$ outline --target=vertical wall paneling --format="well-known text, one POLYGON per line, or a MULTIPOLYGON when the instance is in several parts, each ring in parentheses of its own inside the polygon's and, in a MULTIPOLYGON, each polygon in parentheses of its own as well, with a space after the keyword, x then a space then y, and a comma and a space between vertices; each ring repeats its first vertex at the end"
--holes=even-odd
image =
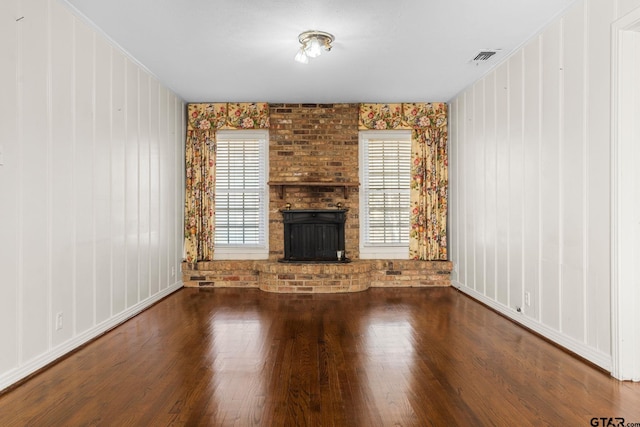
POLYGON ((75 199, 73 205, 75 212, 74 218, 75 234, 75 274, 74 283, 75 305, 74 326, 76 331, 86 330, 93 326, 94 318, 94 288, 93 277, 94 265, 93 248, 94 244, 93 219, 94 210, 93 203, 93 149, 94 145, 93 136, 94 103, 93 96, 94 82, 93 59, 93 33, 87 26, 77 23, 75 27, 74 54, 74 120, 75 126, 73 139, 75 152, 72 165, 74 171, 73 184, 75 199))
MULTIPOLYGON (((167 234, 168 243, 166 246, 167 257, 169 261, 165 269, 170 282, 176 279, 171 275, 173 266, 171 261, 176 254, 174 250, 178 244, 176 240, 176 228, 175 224, 176 218, 176 191, 175 184, 178 179, 175 168, 175 164, 172 160, 176 154, 176 147, 170 143, 166 146, 167 150, 165 157, 164 166, 166 182, 165 180, 166 190, 162 192, 165 197, 165 206, 167 206, 166 212, 168 212, 165 231, 167 234)), ((171 117, 167 117, 167 132, 170 136, 177 128, 177 123, 175 118, 171 117)), ((175 107, 173 100, 168 99, 168 110, 172 111, 175 107)), ((182 248, 181 242, 179 247, 182 248)), ((180 256, 183 256, 181 251, 180 256)))
POLYGON ((587 67, 589 71, 586 82, 588 89, 587 115, 586 119, 587 127, 587 188, 588 212, 587 235, 588 249, 586 264, 588 269, 587 280, 587 343, 607 353, 611 351, 610 331, 611 327, 611 302, 609 289, 601 284, 608 282, 611 272, 609 263, 602 262, 603 259, 610 259, 610 231, 606 225, 610 223, 610 205, 607 200, 603 200, 603 195, 608 194, 611 174, 610 161, 610 146, 601 142, 609 140, 611 132, 611 127, 605 117, 609 117, 611 69, 611 64, 602 60, 602 56, 611 57, 610 28, 597 23, 603 19, 610 22, 614 21, 613 9, 610 4, 601 2, 586 3, 588 7, 587 24, 587 67))
POLYGON ((542 77, 543 85, 542 89, 541 160, 541 192, 543 196, 541 202, 541 250, 542 254, 541 267, 540 311, 541 322, 558 331, 560 326, 560 199, 559 183, 560 179, 560 79, 561 70, 560 59, 561 25, 559 21, 550 26, 542 36, 542 77))
POLYGON ((486 244, 485 239, 485 211, 486 207, 485 186, 485 157, 483 153, 485 129, 484 104, 485 96, 484 85, 484 81, 479 81, 473 88, 473 133, 475 142, 474 147, 478 147, 474 150, 473 162, 474 172, 472 179, 476 182, 476 190, 474 193, 474 207, 475 227, 474 232, 475 236, 474 259, 475 281, 475 290, 481 293, 485 293, 485 266, 486 264, 485 253, 486 244))
POLYGON ((496 234, 497 256, 496 300, 502 304, 508 306, 509 300, 509 261, 510 257, 509 242, 509 148, 508 138, 510 113, 508 99, 508 83, 509 62, 504 62, 495 70, 496 106, 496 153, 497 165, 496 169, 497 183, 497 204, 496 221, 497 227, 496 234))
POLYGON ((52 262, 51 268, 52 292, 51 310, 53 338, 52 345, 57 345, 71 338, 73 334, 72 322, 74 309, 73 297, 74 261, 74 213, 70 210, 74 204, 74 152, 73 137, 74 133, 72 117, 74 108, 73 75, 74 20, 59 3, 52 1, 51 58, 51 103, 52 107, 51 128, 52 148, 51 167, 52 177, 50 189, 52 206, 51 231, 52 242, 59 250, 51 250, 52 262), (60 313, 63 317, 63 329, 57 329, 54 324, 55 317, 60 313), (64 327, 65 319, 68 327, 64 327))
POLYGON ((21 155, 23 163, 18 179, 21 193, 20 215, 21 219, 21 259, 22 291, 21 313, 22 359, 31 359, 46 351, 49 345, 50 309, 48 292, 44 292, 48 280, 46 266, 50 255, 46 239, 48 235, 47 225, 48 221, 45 214, 48 162, 48 155, 46 143, 48 135, 47 124, 47 94, 47 30, 47 3, 35 0, 30 1, 24 0, 22 4, 22 13, 25 17, 20 22, 21 42, 21 75, 19 75, 21 103, 19 111, 19 125, 21 129, 21 155), (34 268, 31 262, 35 259, 40 261, 42 268, 34 268), (32 121, 36 121, 42 126, 31 126, 32 121))
POLYGON ((7 0, 0 3, 0 45, 4 61, 0 70, 0 144, 3 148, 0 169, 0 276, 2 287, 0 302, 0 391, 130 317, 181 286, 176 269, 182 258, 182 222, 184 103, 137 64, 72 13, 58 0, 7 0))
POLYGON ((139 69, 131 60, 127 60, 125 68, 126 95, 125 120, 126 125, 125 152, 126 169, 125 173, 126 185, 125 209, 126 237, 126 304, 127 308, 137 304, 139 296, 139 238, 139 175, 138 171, 139 165, 139 69))
POLYGON ((640 266, 637 261, 640 250, 640 229, 637 224, 640 213, 640 178, 637 165, 640 160, 640 149, 638 142, 640 135, 640 125, 637 119, 640 114, 640 85, 637 77, 640 72, 640 6, 626 15, 615 21, 612 26, 612 99, 612 142, 611 146, 612 162, 611 188, 612 210, 611 236, 612 248, 611 280, 612 340, 613 375, 618 379, 640 381, 640 337, 638 333, 640 298, 640 266))
MULTIPOLYGON (((173 208, 170 212, 167 231, 169 242, 167 246, 168 250, 168 257, 170 261, 176 255, 175 248, 182 248, 182 242, 177 240, 177 230, 176 223, 178 208, 182 213, 183 203, 178 201, 177 196, 176 182, 179 181, 179 175, 176 169, 176 165, 172 161, 177 153, 175 145, 171 144, 167 147, 168 153, 166 165, 167 173, 167 202, 168 206, 173 208)), ((178 128, 178 124, 175 118, 167 119, 168 127, 168 133, 171 134, 178 128)), ((170 281, 174 280, 175 273, 173 265, 169 262, 167 266, 167 271, 170 281)), ((169 110, 173 110, 175 106, 172 100, 169 100, 169 110)), ((184 224, 180 224, 181 229, 184 224)), ((180 256, 183 256, 181 251, 180 256)))
POLYGON ((508 194, 509 202, 509 306, 514 309, 522 309, 523 267, 523 255, 522 251, 523 243, 523 184, 524 180, 523 167, 523 74, 523 54, 520 50, 509 59, 509 70, 508 79, 509 83, 508 100, 510 114, 508 127, 509 161, 509 190, 508 194))
POLYGON ((578 3, 569 10, 563 21, 563 43, 562 47, 563 59, 563 109, 561 113, 563 120, 563 131, 561 145, 561 166, 562 234, 563 250, 561 272, 562 276, 561 317, 561 327, 563 332, 578 340, 584 340, 584 272, 585 218, 584 167, 585 156, 584 109, 585 98, 584 79, 585 74, 584 63, 584 3, 578 3))
POLYGON ((451 170, 458 185, 452 185, 452 227, 457 227, 458 238, 452 240, 451 256, 456 268, 453 284, 481 301, 606 369, 612 367, 612 313, 609 305, 611 289, 610 243, 612 238, 609 202, 611 198, 610 133, 611 103, 611 24, 619 17, 640 6, 640 0, 578 0, 558 18, 482 78, 452 100, 451 120, 453 152, 459 154, 451 159, 451 170), (484 259, 472 261, 474 245, 484 248, 484 259), (484 213, 476 212, 479 193, 483 196, 484 213), (478 268, 484 271, 484 287, 478 285, 478 268), (483 174, 477 173, 483 163, 483 174), (482 242, 473 241, 482 235, 482 242))
MULTIPOLYGON (((467 241, 467 205, 466 182, 467 176, 459 173, 458 178, 460 199, 459 197, 459 238, 460 250, 459 269, 458 274, 462 283, 469 283, 468 278, 468 261, 467 250, 468 246, 467 241)), ((458 171, 466 170, 467 165, 466 161, 467 152, 467 148, 466 144, 468 140, 466 137, 467 131, 467 121, 466 104, 467 94, 465 93, 460 96, 460 101, 458 105, 459 122, 458 153, 458 171)))
POLYGON ((94 179, 93 196, 94 202, 95 262, 94 279, 96 292, 95 297, 95 322, 98 324, 110 318, 112 305, 111 266, 111 184, 111 142, 112 108, 111 95, 112 89, 111 60, 111 47, 101 38, 95 37, 95 91, 94 156, 93 161, 94 179))
POLYGON ((125 144, 126 136, 126 103, 125 99, 126 89, 125 73, 127 60, 119 51, 111 50, 111 82, 112 86, 111 95, 111 225, 111 281, 113 289, 111 313, 118 313, 126 308, 126 258, 127 254, 125 214, 126 180, 125 144))
POLYGON ((18 0, 8 0, 0 2, 0 49, 16 66, 12 68, 3 64, 0 68, 0 103, 0 144, 2 152, 2 163, 0 167, 0 193, 3 197, 0 209, 0 243, 0 281, 4 284, 0 300, 0 341, 4 347, 0 353, 0 372, 5 372, 18 364, 19 356, 19 306, 19 260, 18 256, 19 242, 19 222, 18 207, 20 203, 18 192, 12 191, 19 177, 19 156, 20 152, 17 121, 17 107, 19 97, 17 79, 19 47, 18 33, 23 24, 20 20, 18 0))
POLYGON ((149 164, 150 160, 149 151, 149 76, 144 73, 139 73, 139 86, 138 91, 139 97, 138 122, 138 177, 139 233, 139 241, 138 245, 139 263, 138 296, 139 300, 147 298, 149 294, 149 250, 150 232, 149 219, 150 211, 149 207, 150 199, 150 169, 149 164))
POLYGON ((540 174, 540 125, 541 121, 540 112, 540 39, 538 38, 529 43, 524 49, 524 110, 523 137, 524 185, 522 193, 524 199, 523 222, 523 245, 524 251, 523 258, 525 262, 523 268, 523 288, 525 295, 523 306, 524 313, 531 317, 538 318, 538 314, 540 257, 540 206, 541 200, 539 188, 540 174))
POLYGON ((159 156, 160 136, 160 123, 159 119, 160 103, 160 86, 155 79, 149 79, 148 126, 149 156, 149 222, 148 226, 149 230, 149 263, 148 290, 149 294, 154 294, 160 291, 160 261, 159 242, 160 224, 159 220, 160 206, 159 202, 160 194, 159 156))
MULTIPOLYGON (((46 228, 47 230, 47 236, 43 239, 47 246, 46 250, 48 255, 45 265, 47 279, 46 290, 48 307, 47 308, 47 313, 49 320, 53 319, 52 302, 52 289, 53 285, 52 280, 52 250, 53 246, 52 233, 52 161, 53 141, 52 120, 53 111, 52 96, 52 15, 52 2, 48 0, 46 14, 46 39, 47 43, 46 48, 47 55, 46 62, 47 66, 46 73, 47 78, 46 85, 47 92, 46 97, 47 102, 46 106, 47 110, 46 121, 47 138, 45 143, 45 147, 47 160, 47 177, 45 193, 46 199, 43 204, 44 206, 44 215, 47 220, 46 228)), ((53 327, 47 327, 48 339, 48 346, 50 347, 54 338, 53 333, 53 327)))
MULTIPOLYGON (((163 186, 161 199, 163 203, 163 212, 167 213, 163 223, 163 229, 166 242, 164 254, 165 253, 166 260, 171 260, 174 254, 172 248, 176 245, 175 236, 175 231, 173 223, 176 209, 172 207, 175 202, 175 190, 174 183, 177 178, 174 169, 174 165, 171 161, 175 152, 175 148, 168 140, 162 153, 160 169, 163 179, 162 184, 163 186)), ((169 115, 165 117, 166 129, 166 134, 170 135, 175 129, 176 125, 175 121, 169 115)), ((172 265, 170 261, 165 265, 165 275, 169 284, 173 279, 171 272, 172 265)), ((170 112, 174 108, 172 99, 167 99, 167 111, 170 112)))
POLYGON ((169 137, 168 133, 169 127, 169 102, 168 91, 163 87, 159 87, 158 110, 158 128, 159 132, 158 159, 158 200, 159 206, 158 213, 159 229, 158 227, 159 263, 159 284, 160 290, 165 289, 169 284, 169 276, 168 271, 170 267, 168 263, 169 255, 168 251, 169 219, 168 213, 171 207, 166 203, 169 199, 170 190, 168 179, 168 162, 170 157, 169 146, 169 137))
POLYGON ((182 135, 185 135, 186 121, 186 114, 177 114, 178 106, 174 97, 171 110, 175 112, 172 116, 172 127, 169 134, 174 135, 173 141, 180 140, 180 143, 173 143, 171 183, 173 187, 173 192, 170 204, 173 208, 173 214, 171 218, 171 224, 173 228, 172 240, 169 246, 170 250, 170 260, 173 261, 170 268, 171 274, 171 281, 174 282, 179 275, 180 264, 179 260, 183 259, 183 222, 180 220, 183 218, 184 194, 185 183, 184 182, 184 144, 182 135), (176 137, 177 134, 181 135, 176 137))
POLYGON ((485 209, 485 230, 484 234, 485 248, 485 295, 492 299, 496 299, 496 255, 497 247, 496 243, 497 221, 497 177, 496 144, 496 84, 495 75, 489 77, 485 80, 484 93, 484 107, 483 111, 484 117, 484 169, 485 191, 484 199, 485 209))
POLYGON ((468 189, 472 187, 473 182, 475 178, 476 162, 475 162, 477 143, 474 132, 475 131, 474 102, 475 95, 473 88, 469 91, 465 101, 466 120, 465 131, 465 161, 464 165, 466 172, 465 176, 466 206, 466 213, 465 218, 467 226, 466 229, 466 249, 467 271, 467 282, 471 288, 475 289, 477 284, 476 281, 476 235, 477 219, 475 215, 477 201, 473 191, 469 192, 468 189))
MULTIPOLYGON (((15 100, 16 136, 17 148, 15 161, 16 165, 16 179, 19 183, 24 167, 24 150, 22 142, 24 138, 23 125, 24 121, 22 113, 24 106, 24 94, 23 90, 24 82, 23 70, 24 66, 23 52, 24 44, 24 27, 23 23, 24 17, 24 8, 20 0, 16 1, 17 10, 14 16, 18 25, 16 25, 16 34, 15 78, 16 96, 15 100)), ((24 338, 24 324, 23 320, 24 304, 24 276, 23 272, 24 252, 23 233, 24 219, 22 214, 23 204, 23 191, 18 191, 15 199, 17 219, 16 223, 17 237, 16 251, 17 255, 16 305, 17 309, 15 322, 16 326, 17 338, 16 345, 17 365, 23 360, 24 338)))
POLYGON ((111 54, 112 74, 111 141, 111 222, 112 232, 111 259, 112 285, 113 291, 111 313, 118 313, 126 308, 126 235, 126 209, 125 205, 126 191, 126 155, 125 151, 126 141, 126 67, 127 59, 119 52, 112 49, 111 54))

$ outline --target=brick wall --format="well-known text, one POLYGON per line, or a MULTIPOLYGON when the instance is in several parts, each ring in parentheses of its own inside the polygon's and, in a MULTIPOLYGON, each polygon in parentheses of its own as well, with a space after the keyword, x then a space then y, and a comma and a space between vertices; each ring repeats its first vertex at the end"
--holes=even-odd
MULTIPOLYGON (((358 154, 358 104, 270 104, 270 181, 305 182, 336 182, 359 183, 358 154)), ((359 237, 358 187, 349 188, 346 200, 342 188, 332 187, 316 187, 292 186, 285 188, 282 200, 275 187, 270 188, 269 238, 270 260, 275 260, 283 256, 283 228, 280 210, 289 202, 292 209, 334 209, 338 203, 349 209, 345 230, 345 248, 348 258, 358 259, 359 237)))

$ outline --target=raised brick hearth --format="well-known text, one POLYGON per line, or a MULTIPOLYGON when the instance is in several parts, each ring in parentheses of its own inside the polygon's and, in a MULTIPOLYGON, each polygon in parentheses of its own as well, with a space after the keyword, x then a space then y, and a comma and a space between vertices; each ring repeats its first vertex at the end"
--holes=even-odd
POLYGON ((269 292, 292 293, 334 293, 363 291, 371 287, 421 287, 450 286, 450 276, 452 264, 448 261, 376 260, 357 260, 350 263, 321 264, 305 263, 299 264, 283 263, 266 261, 214 261, 195 263, 183 263, 183 281, 186 287, 238 287, 257 288, 269 292))

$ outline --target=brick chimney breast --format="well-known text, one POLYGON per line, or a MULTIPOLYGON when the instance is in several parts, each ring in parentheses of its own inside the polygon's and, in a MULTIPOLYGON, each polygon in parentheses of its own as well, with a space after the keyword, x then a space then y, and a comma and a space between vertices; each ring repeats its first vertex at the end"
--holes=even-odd
MULTIPOLYGON (((359 183, 358 154, 358 112, 359 104, 270 104, 270 160, 269 182, 300 182, 359 183)), ((359 237, 359 227, 358 186, 348 187, 348 199, 345 199, 344 189, 340 187, 307 186, 289 186, 281 198, 276 187, 270 188, 269 240, 270 260, 282 258, 284 252, 282 216, 279 211, 289 202, 292 209, 332 209, 342 202, 342 207, 350 209, 345 226, 345 250, 348 258, 358 259, 359 237)))

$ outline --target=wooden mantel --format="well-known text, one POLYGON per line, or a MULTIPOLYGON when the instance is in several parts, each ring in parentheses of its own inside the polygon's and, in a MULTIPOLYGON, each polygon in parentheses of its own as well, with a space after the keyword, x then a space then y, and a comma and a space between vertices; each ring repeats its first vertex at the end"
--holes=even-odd
POLYGON ((280 199, 283 199, 284 197, 286 187, 323 187, 342 188, 344 195, 344 199, 348 199, 348 188, 353 187, 358 187, 360 183, 336 182, 310 181, 269 181, 268 185, 276 187, 280 199))

